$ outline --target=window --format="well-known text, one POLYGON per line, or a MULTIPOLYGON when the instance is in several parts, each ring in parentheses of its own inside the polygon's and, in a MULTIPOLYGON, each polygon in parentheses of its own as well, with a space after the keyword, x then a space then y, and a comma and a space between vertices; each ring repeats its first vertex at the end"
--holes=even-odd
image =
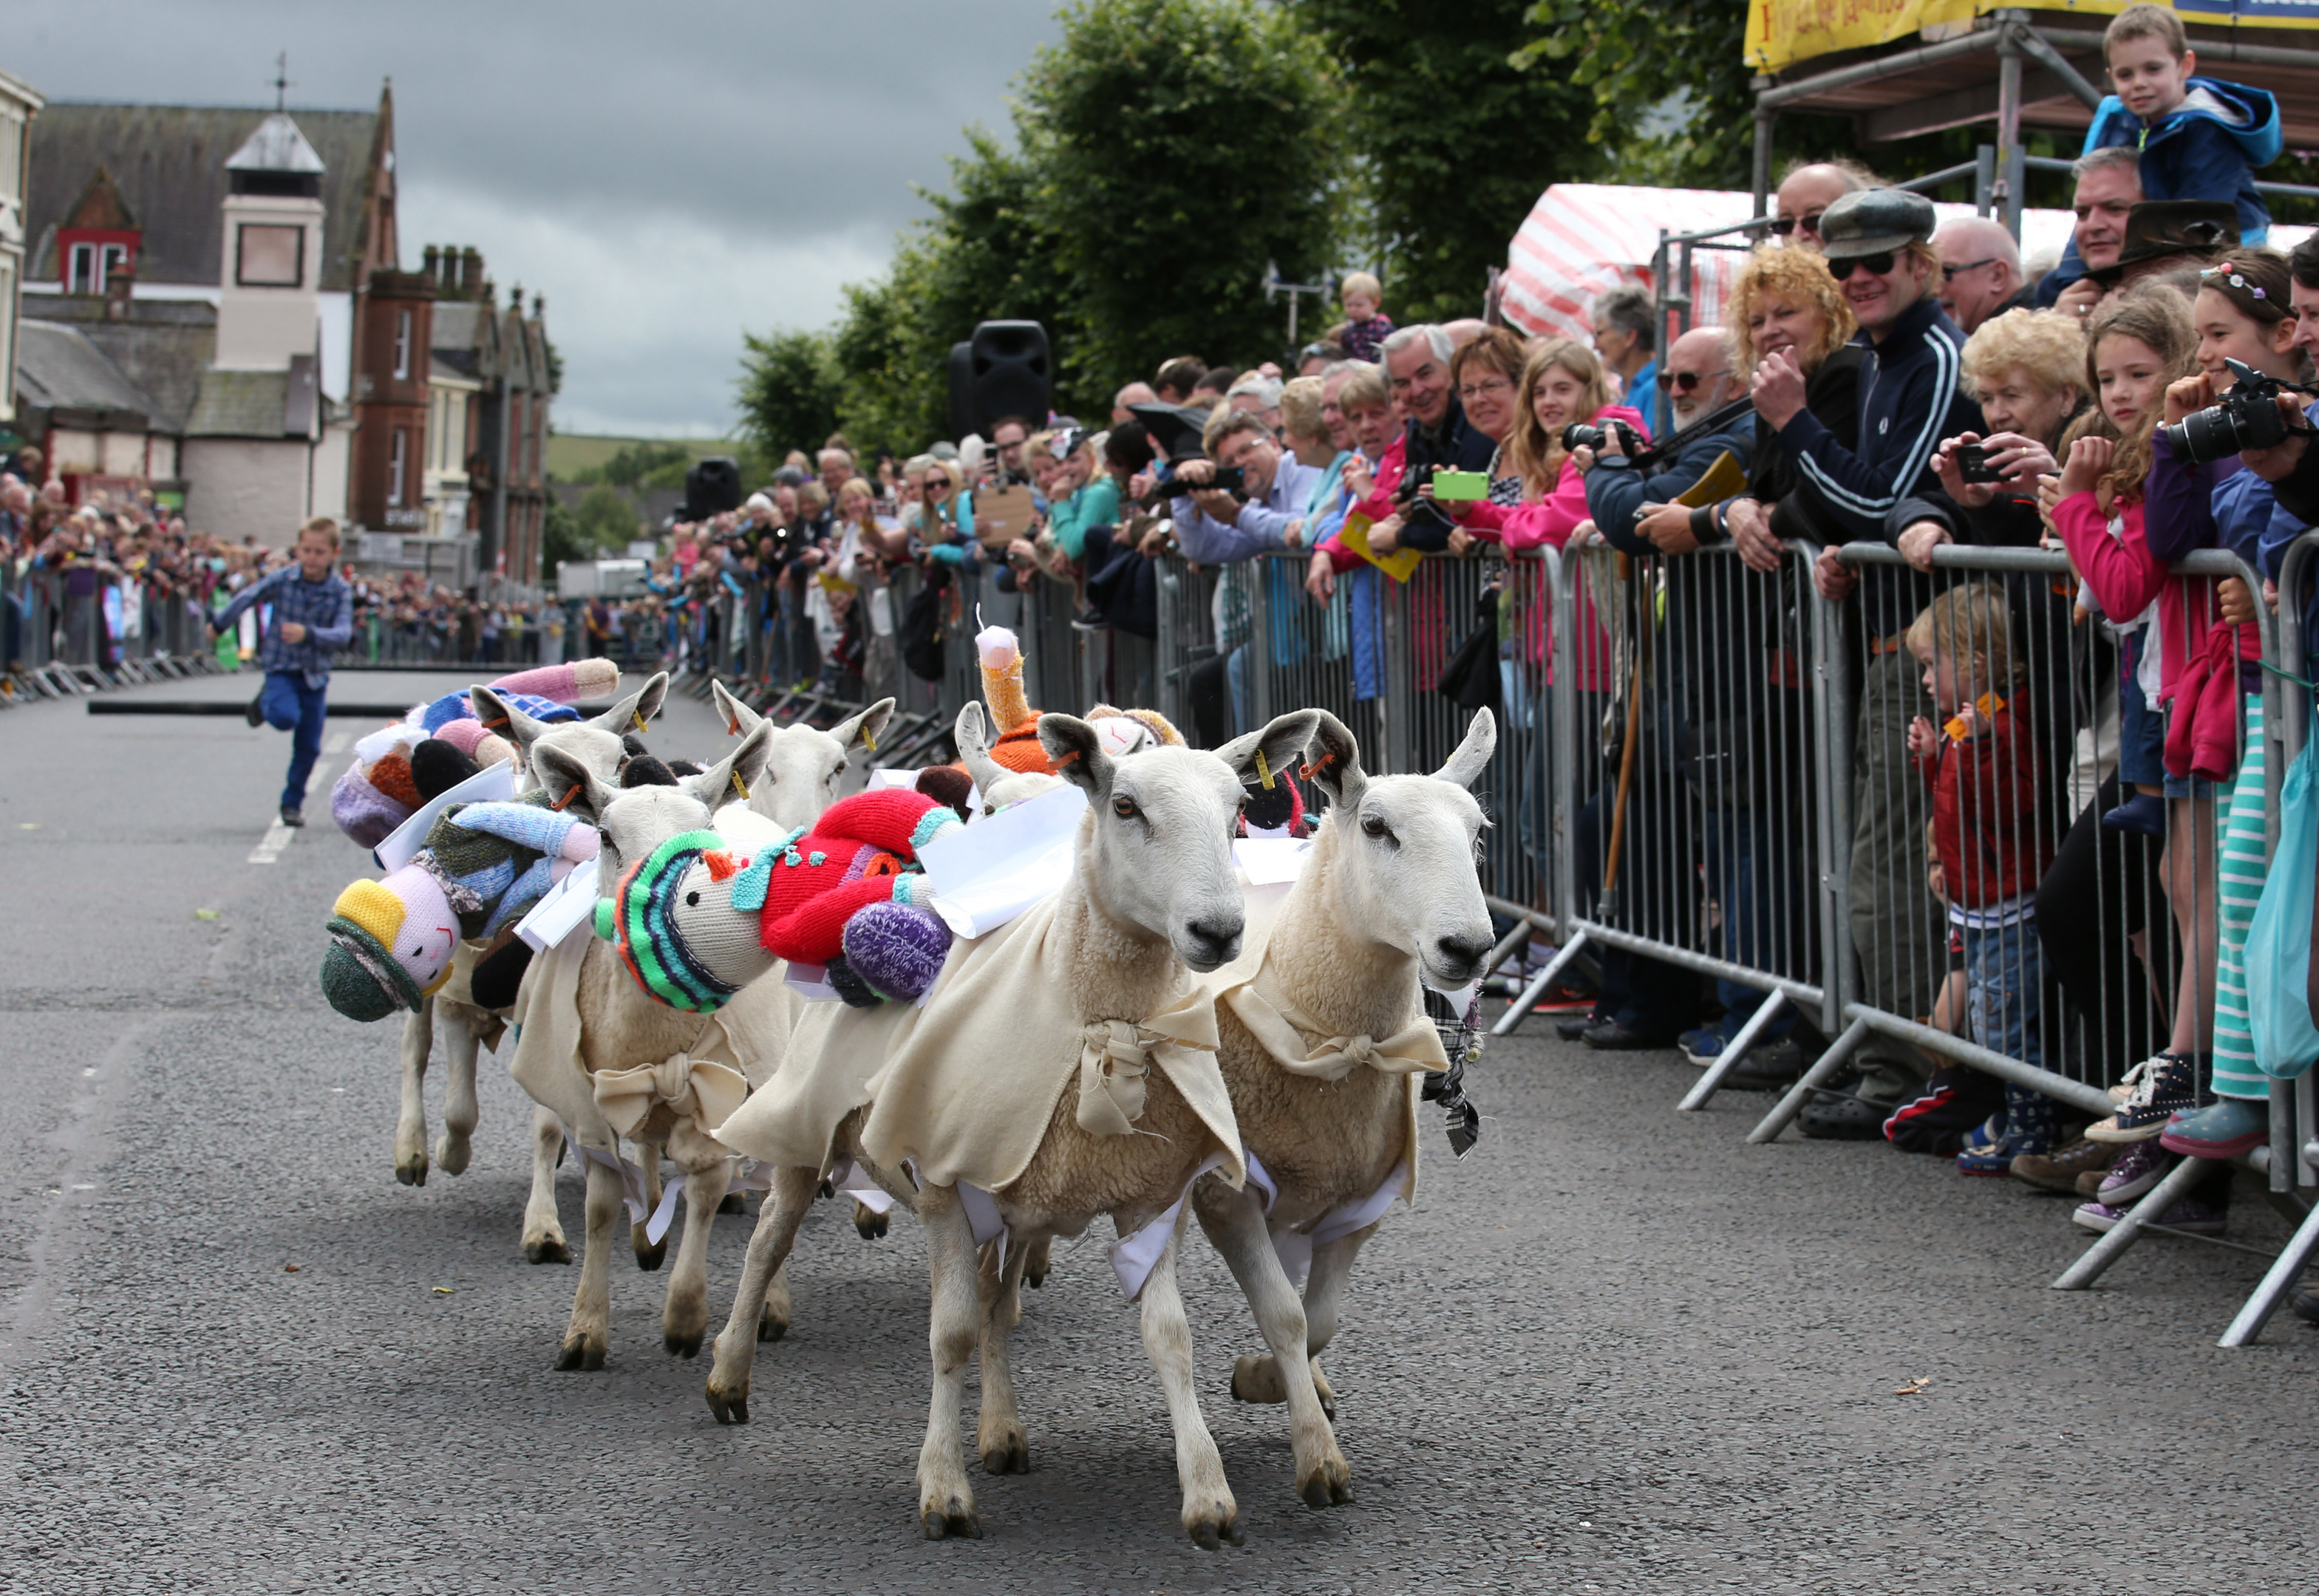
POLYGON ((111 272, 115 266, 127 265, 128 254, 126 246, 117 243, 100 244, 83 242, 72 245, 68 250, 67 292, 77 294, 95 294, 104 293, 111 272))
POLYGON ((390 507, 400 507, 403 504, 406 467, 407 432, 400 428, 390 432, 387 493, 387 502, 390 507))
POLYGON ((406 380, 410 377, 412 333, 412 312, 405 308, 397 312, 394 348, 393 376, 397 381, 406 380))
POLYGON ((275 224, 243 223, 238 228, 236 285, 294 288, 302 285, 304 228, 275 224))

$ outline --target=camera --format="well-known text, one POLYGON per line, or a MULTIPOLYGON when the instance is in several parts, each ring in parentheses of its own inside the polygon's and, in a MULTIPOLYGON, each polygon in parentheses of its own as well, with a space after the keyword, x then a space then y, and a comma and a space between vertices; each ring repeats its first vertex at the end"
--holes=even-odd
POLYGON ((1961 481, 1967 483, 1999 483, 2005 480, 2001 472, 1988 464, 1988 451, 1984 446, 1976 445, 1960 445, 1954 454, 1961 481))
POLYGON ((2282 392, 2312 394, 2315 390, 2258 373, 2236 359, 2224 360, 2237 381, 2220 401, 2161 429, 2177 456, 2197 464, 2211 462, 2247 450, 2269 447, 2282 442, 2292 432, 2309 435, 2313 428, 2290 426, 2278 401, 2282 392))
POLYGON ((1633 455, 1642 454, 1647 446, 1629 426, 1622 421, 1613 420, 1606 426, 1585 422, 1573 422, 1566 426, 1561 436, 1562 446, 1567 452, 1587 447, 1599 455, 1609 453, 1633 455))
POLYGON ((1212 489, 1223 491, 1246 500, 1244 468, 1218 466, 1207 482, 1195 484, 1179 480, 1159 482, 1144 499, 1139 501, 1141 507, 1149 509, 1191 491, 1212 489))

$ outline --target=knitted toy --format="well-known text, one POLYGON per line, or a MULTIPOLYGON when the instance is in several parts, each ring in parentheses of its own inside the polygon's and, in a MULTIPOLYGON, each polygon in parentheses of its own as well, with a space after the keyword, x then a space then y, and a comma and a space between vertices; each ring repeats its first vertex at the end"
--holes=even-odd
POLYGON ((980 664, 984 692, 995 735, 989 757, 1004 769, 1019 773, 1054 773, 1054 768, 1039 740, 1036 729, 1040 712, 1029 707, 1024 683, 1024 660, 1015 633, 1002 627, 988 627, 977 634, 975 641, 980 664))
POLYGON ((748 868, 732 897, 735 908, 758 910, 762 945, 779 958, 832 969, 831 983, 853 1003, 863 997, 848 990, 849 977, 859 977, 873 995, 914 1000, 928 988, 948 951, 952 933, 926 905, 929 892, 917 865, 917 849, 961 823, 953 808, 921 793, 886 789, 842 799, 778 850, 764 850, 748 868))
POLYGON ((1295 782, 1284 772, 1275 772, 1268 787, 1260 782, 1249 784, 1239 824, 1240 835, 1254 838, 1299 839, 1311 834, 1301 796, 1295 782))
POLYGON ((399 1006, 414 1009, 446 979, 457 941, 493 936, 580 861, 595 856, 600 840, 593 827, 537 805, 512 801, 457 805, 445 811, 429 828, 426 843, 405 866, 381 879, 355 881, 338 896, 327 925, 330 941, 320 975, 329 1005, 347 1017, 365 1022, 383 1018, 399 1006))
POLYGON ((699 829, 673 835, 630 867, 595 906, 595 933, 612 943, 633 977, 649 995, 672 1007, 705 1014, 718 1009, 744 986, 770 969, 773 960, 760 942, 755 913, 740 911, 733 900, 741 872, 751 861, 732 851, 716 832, 699 829))

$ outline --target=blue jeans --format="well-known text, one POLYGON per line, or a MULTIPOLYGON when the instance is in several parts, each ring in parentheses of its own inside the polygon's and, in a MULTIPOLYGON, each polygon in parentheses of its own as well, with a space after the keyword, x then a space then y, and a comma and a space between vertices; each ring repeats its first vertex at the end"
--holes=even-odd
POLYGON ((293 750, 281 800, 283 807, 302 809, 311 772, 318 758, 327 715, 327 684, 309 688, 302 673, 268 672, 260 698, 260 711, 266 723, 276 729, 293 733, 293 750))
POLYGON ((2039 1017, 2044 982, 2041 947, 2033 922, 2022 922, 2008 926, 1963 930, 1968 986, 1968 1007, 1972 1040, 1990 1050, 2041 1069, 2043 1064, 2039 1017))
MULTIPOLYGON (((1754 969, 1768 969, 1767 960, 1787 966, 1782 929, 1774 926, 1774 916, 1782 907, 1773 882, 1758 879, 1759 867, 1776 865, 1757 833, 1760 821, 1755 810, 1713 810, 1706 813, 1705 848, 1708 879, 1717 894, 1721 914, 1721 957, 1754 969)), ((1762 989, 1718 977, 1718 998, 1727 1010, 1719 1029, 1726 1041, 1732 1040, 1767 996, 1762 989)), ((1773 1023, 1767 1034, 1784 1038, 1793 1024, 1792 1011, 1773 1023)))

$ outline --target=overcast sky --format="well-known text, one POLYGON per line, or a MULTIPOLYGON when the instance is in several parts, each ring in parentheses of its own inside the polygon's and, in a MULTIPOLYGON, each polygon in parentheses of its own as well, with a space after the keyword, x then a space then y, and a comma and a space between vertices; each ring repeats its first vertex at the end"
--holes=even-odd
POLYGON ((1006 93, 1039 43, 1056 37, 1055 0, 689 0, 643 6, 595 0, 409 0, 392 7, 277 0, 8 0, 0 66, 52 98, 271 106, 275 53, 288 51, 291 106, 369 109, 388 76, 395 92, 403 266, 415 269, 425 243, 475 244, 498 283, 544 292, 565 377, 554 418, 559 430, 709 436, 729 426, 741 331, 829 323, 844 284, 881 271, 898 230, 925 210, 912 185, 942 188, 968 123, 1007 129, 1006 93))

